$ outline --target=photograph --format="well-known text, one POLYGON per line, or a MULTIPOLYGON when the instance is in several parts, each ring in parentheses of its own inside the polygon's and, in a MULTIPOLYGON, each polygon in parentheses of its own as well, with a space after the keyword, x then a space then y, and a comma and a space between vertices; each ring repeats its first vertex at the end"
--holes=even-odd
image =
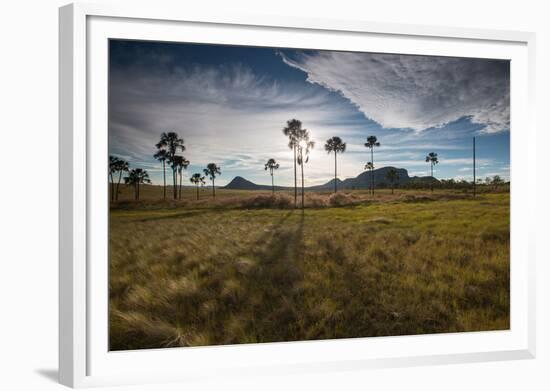
POLYGON ((108 45, 108 168, 108 338, 110 351, 471 332, 495 332, 510 329, 510 60, 499 59, 330 50, 306 48, 241 46, 200 43, 110 39, 108 45))

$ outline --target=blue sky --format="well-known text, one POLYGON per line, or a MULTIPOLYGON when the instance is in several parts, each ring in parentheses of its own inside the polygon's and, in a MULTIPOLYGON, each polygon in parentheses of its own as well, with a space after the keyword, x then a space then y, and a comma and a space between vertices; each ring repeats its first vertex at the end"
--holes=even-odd
POLYGON ((162 184, 162 165, 152 157, 161 132, 175 131, 185 140, 186 150, 183 154, 191 163, 187 170, 186 178, 213 162, 221 166, 222 174, 215 182, 222 186, 238 175, 260 184, 271 183, 263 165, 270 158, 275 158, 281 165, 275 176, 277 185, 290 185, 293 181, 292 154, 282 130, 288 119, 299 118, 317 144, 305 168, 306 186, 324 183, 332 178, 334 159, 324 151, 323 145, 329 137, 340 136, 347 144, 347 151, 338 157, 338 176, 342 179, 359 175, 370 156, 364 144, 368 136, 375 134, 382 145, 375 150, 375 167, 392 166, 408 169, 410 175, 427 175, 429 167, 424 158, 428 152, 438 152, 440 162, 433 174, 439 178, 471 179, 472 136, 476 136, 478 177, 497 175, 509 179, 509 61, 345 52, 131 41, 110 41, 109 106, 109 153, 130 161, 130 166, 147 169, 154 184, 162 184))

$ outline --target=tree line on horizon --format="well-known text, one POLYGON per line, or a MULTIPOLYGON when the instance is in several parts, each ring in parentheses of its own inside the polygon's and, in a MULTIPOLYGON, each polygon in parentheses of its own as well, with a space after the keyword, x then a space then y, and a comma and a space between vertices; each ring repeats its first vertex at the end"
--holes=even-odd
MULTIPOLYGON (((183 172, 189 166, 190 161, 177 152, 184 152, 186 149, 183 139, 175 132, 163 132, 155 146, 158 150, 153 154, 154 158, 162 163, 163 179, 163 197, 166 201, 167 196, 166 191, 167 187, 166 182, 166 166, 168 165, 172 172, 172 188, 173 192, 172 196, 174 200, 181 199, 183 172)), ((111 180, 111 200, 114 201, 118 200, 118 189, 123 172, 129 173, 124 179, 126 184, 134 187, 134 199, 139 200, 140 188, 140 184, 151 183, 149 176, 146 170, 140 168, 130 169, 129 163, 115 156, 109 156, 109 173, 111 180), (113 178, 118 172, 118 181, 115 186, 113 178)), ((203 170, 204 176, 200 173, 194 173, 189 179, 191 183, 196 186, 197 191, 196 196, 199 200, 199 187, 205 185, 205 177, 208 177, 212 182, 212 194, 215 198, 215 180, 216 176, 221 174, 221 169, 216 163, 209 163, 203 170)))
MULTIPOLYGON (((163 197, 166 201, 166 172, 167 164, 172 172, 172 196, 174 200, 181 199, 183 171, 190 165, 190 161, 181 155, 186 149, 183 139, 175 132, 163 132, 155 145, 156 151, 153 156, 157 160, 162 163, 163 177, 163 197)), ((300 168, 301 186, 301 206, 304 207, 304 166, 309 160, 309 156, 315 145, 315 141, 311 140, 309 131, 302 127, 302 121, 295 119, 290 119, 282 130, 283 134, 288 138, 288 147, 293 153, 294 183, 294 205, 297 206, 298 192, 298 165, 300 168)), ((117 201, 121 181, 123 173, 128 173, 123 179, 125 184, 134 187, 134 198, 139 201, 140 185, 151 183, 149 176, 146 170, 139 168, 130 169, 129 163, 115 156, 109 156, 109 175, 111 187, 111 201, 117 201)), ((215 184, 215 178, 221 174, 221 167, 215 163, 209 163, 201 172, 193 173, 189 179, 196 188, 196 198, 199 199, 199 187, 204 186, 206 177, 211 181, 212 197, 216 197, 215 184)), ((327 139, 323 147, 328 154, 334 153, 334 193, 338 192, 337 163, 337 155, 346 152, 346 143, 338 135, 327 139)), ((374 164, 374 149, 381 146, 376 136, 368 136, 364 145, 370 152, 370 161, 365 164, 364 169, 370 172, 370 182, 369 191, 371 195, 375 195, 374 164)), ((272 193, 275 194, 275 186, 274 173, 280 166, 273 157, 264 164, 264 169, 270 173, 272 185, 272 193)), ((396 169, 391 167, 385 175, 390 184, 393 195, 395 186, 399 181, 399 175, 396 169)), ((434 179, 433 172, 434 166, 439 163, 438 153, 429 152, 424 161, 430 164, 431 178, 434 179)), ((491 178, 486 178, 484 183, 496 185, 504 182, 498 175, 491 178)), ((433 179, 430 183, 431 192, 434 187, 433 179)), ((447 180, 447 184, 455 184, 454 180, 447 180)), ((479 179, 477 183, 483 183, 479 179)))
MULTIPOLYGON (((287 121, 286 127, 283 128, 283 134, 288 137, 289 142, 288 146, 293 152, 294 157, 293 161, 294 165, 294 203, 297 204, 297 165, 301 166, 301 184, 302 208, 304 205, 304 164, 308 162, 311 149, 315 147, 315 142, 310 139, 309 131, 303 128, 301 120, 292 119, 287 121)), ((334 193, 338 192, 337 155, 346 152, 346 144, 339 136, 334 136, 325 141, 324 148, 328 154, 334 153, 334 193)), ((376 136, 368 136, 364 146, 370 150, 371 160, 365 164, 364 170, 370 170, 370 192, 373 196, 375 192, 374 169, 374 149, 381 145, 376 136)), ((392 194, 394 193, 394 185, 399 181, 399 174, 395 168, 390 168, 387 173, 386 178, 391 184, 392 194)), ((432 168, 432 178, 433 176, 433 166, 439 162, 437 153, 431 151, 426 158, 427 163, 429 157, 432 168)), ((271 159, 267 162, 275 163, 275 159, 271 159)), ((272 179, 272 187, 274 193, 274 185, 272 179)), ((273 178, 273 173, 271 169, 271 175, 273 178)))

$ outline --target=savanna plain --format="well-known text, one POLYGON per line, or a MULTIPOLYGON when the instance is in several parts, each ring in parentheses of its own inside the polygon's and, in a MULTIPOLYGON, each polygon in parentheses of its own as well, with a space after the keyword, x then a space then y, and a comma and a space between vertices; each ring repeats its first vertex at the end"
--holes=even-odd
POLYGON ((200 200, 195 200, 195 189, 185 187, 181 201, 158 201, 162 196, 162 186, 143 186, 141 201, 132 201, 132 190, 123 186, 119 201, 110 208, 110 258, 109 267, 110 349, 114 350, 307 340, 509 329, 509 270, 510 248, 509 189, 482 189, 475 198, 463 191, 439 189, 432 191, 379 189, 373 197, 365 189, 337 193, 305 192, 305 209, 295 209, 293 194, 218 189, 214 201, 206 189, 200 189, 200 200))

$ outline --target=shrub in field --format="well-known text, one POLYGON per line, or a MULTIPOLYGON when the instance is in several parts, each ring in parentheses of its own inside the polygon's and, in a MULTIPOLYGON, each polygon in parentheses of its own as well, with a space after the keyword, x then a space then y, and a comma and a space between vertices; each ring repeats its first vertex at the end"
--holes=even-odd
POLYGON ((293 201, 289 196, 283 194, 269 195, 263 194, 260 194, 241 200, 241 206, 247 208, 288 208, 292 205, 293 201))
POLYGON ((341 206, 350 205, 354 203, 355 201, 351 195, 343 193, 334 193, 336 194, 332 194, 329 198, 329 204, 332 206, 341 206))
POLYGON ((313 194, 307 194, 306 202, 306 206, 316 208, 324 207, 328 206, 328 198, 325 196, 320 195, 312 193, 313 194))

